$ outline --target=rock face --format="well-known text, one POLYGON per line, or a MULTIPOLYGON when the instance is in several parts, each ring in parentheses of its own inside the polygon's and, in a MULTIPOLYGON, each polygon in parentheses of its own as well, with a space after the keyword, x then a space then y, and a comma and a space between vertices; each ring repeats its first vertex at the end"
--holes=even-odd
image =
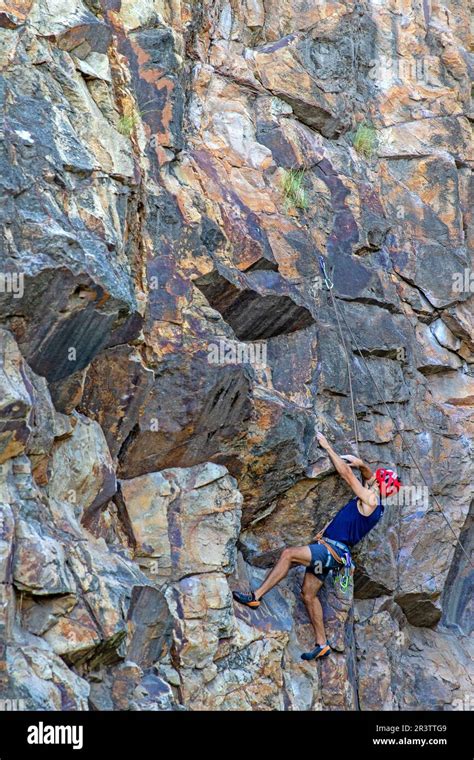
POLYGON ((4 111, 0 171, 0 677, 2 696, 24 699, 32 710, 279 710, 472 709, 469 638, 472 631, 473 365, 472 156, 467 2, 269 0, 199 2, 90 0, 6 2, 0 11, 0 94, 4 111), (355 453, 347 362, 353 381, 360 454, 371 465, 395 465, 405 486, 373 532, 357 547, 355 584, 346 594, 328 580, 321 595, 333 655, 317 666, 299 659, 314 639, 301 594, 302 568, 294 568, 256 611, 234 606, 231 590, 260 583, 283 546, 305 544, 349 496, 317 444, 316 431, 323 430, 341 453, 355 453), (318 262, 321 254, 332 281, 348 357, 318 262))

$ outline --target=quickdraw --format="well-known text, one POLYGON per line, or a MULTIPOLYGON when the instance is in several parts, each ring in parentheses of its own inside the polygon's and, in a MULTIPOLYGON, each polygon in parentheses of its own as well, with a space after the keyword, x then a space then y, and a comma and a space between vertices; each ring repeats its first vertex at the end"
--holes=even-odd
POLYGON ((334 586, 336 586, 338 582, 341 589, 345 594, 352 584, 355 567, 350 554, 345 551, 341 558, 342 562, 342 566, 333 571, 334 586))
POLYGON ((324 278, 327 289, 330 290, 334 287, 334 283, 330 277, 327 273, 324 257, 322 256, 319 257, 319 262, 320 268, 324 278))

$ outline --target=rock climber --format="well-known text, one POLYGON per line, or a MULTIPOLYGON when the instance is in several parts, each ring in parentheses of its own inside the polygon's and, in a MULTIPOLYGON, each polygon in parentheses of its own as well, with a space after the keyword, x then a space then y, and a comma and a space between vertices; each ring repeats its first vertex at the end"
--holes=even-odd
POLYGON ((285 548, 276 564, 259 587, 250 593, 232 592, 236 601, 251 608, 257 608, 261 602, 261 598, 285 577, 293 565, 304 565, 306 569, 302 590, 302 594, 315 634, 315 648, 301 655, 302 659, 309 660, 323 658, 330 654, 331 649, 325 633, 322 607, 317 595, 330 570, 352 566, 351 549, 378 523, 384 512, 382 500, 398 491, 401 485, 397 475, 392 469, 378 468, 374 475, 370 468, 359 458, 351 455, 339 456, 331 447, 324 435, 318 432, 317 437, 320 445, 328 454, 337 472, 350 487, 355 495, 313 539, 314 543, 304 546, 285 548), (353 467, 358 468, 364 482, 363 486, 352 471, 353 467))

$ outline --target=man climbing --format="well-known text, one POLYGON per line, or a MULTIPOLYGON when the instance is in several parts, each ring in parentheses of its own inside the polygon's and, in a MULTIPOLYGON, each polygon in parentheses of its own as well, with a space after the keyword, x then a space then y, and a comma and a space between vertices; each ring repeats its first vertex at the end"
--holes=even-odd
POLYGON ((307 567, 302 588, 302 595, 315 633, 316 645, 311 651, 302 654, 302 659, 309 660, 325 657, 330 654, 331 649, 326 637, 321 604, 317 595, 330 570, 343 567, 351 567, 350 549, 356 544, 377 524, 384 512, 383 499, 398 491, 401 485, 395 472, 391 470, 380 468, 373 474, 368 466, 359 458, 352 456, 341 457, 332 448, 324 436, 318 432, 317 437, 321 447, 326 450, 337 472, 351 488, 355 495, 315 537, 310 545, 285 548, 276 564, 259 587, 249 594, 233 591, 233 598, 240 603, 252 608, 257 608, 263 595, 286 577, 292 565, 302 565, 307 567), (364 482, 363 486, 352 471, 351 467, 358 467, 364 482))

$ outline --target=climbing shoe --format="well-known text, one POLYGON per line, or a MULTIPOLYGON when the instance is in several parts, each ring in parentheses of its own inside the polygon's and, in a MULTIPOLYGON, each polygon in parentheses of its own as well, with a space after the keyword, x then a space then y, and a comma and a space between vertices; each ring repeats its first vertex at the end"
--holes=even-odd
POLYGON ((318 659, 326 657, 330 654, 331 650, 328 641, 324 646, 318 645, 312 650, 301 655, 301 659, 305 660, 309 660, 318 659))
POLYGON ((258 608, 260 605, 260 601, 255 599, 254 593, 247 594, 237 591, 233 591, 233 598, 238 602, 251 608, 258 608))

